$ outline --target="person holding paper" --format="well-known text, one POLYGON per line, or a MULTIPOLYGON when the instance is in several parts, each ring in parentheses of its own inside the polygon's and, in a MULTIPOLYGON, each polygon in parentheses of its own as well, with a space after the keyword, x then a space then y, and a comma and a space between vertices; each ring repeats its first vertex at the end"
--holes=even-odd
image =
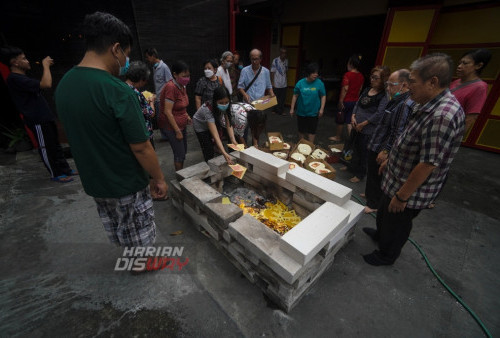
POLYGON ((230 107, 231 105, 229 92, 225 86, 220 86, 214 90, 213 97, 211 102, 207 101, 199 108, 193 117, 193 126, 201 146, 205 162, 215 157, 214 143, 219 151, 224 157, 229 164, 233 164, 231 158, 224 147, 220 137, 219 130, 222 130, 221 118, 225 119, 225 124, 229 139, 235 146, 237 143, 234 134, 233 125, 234 125, 230 107))

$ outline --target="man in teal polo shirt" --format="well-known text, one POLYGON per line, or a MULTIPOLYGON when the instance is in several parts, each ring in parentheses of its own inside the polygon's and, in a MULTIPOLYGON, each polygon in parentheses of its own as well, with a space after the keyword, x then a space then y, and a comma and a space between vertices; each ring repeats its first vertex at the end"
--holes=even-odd
POLYGON ((307 66, 305 71, 306 77, 298 81, 294 89, 294 93, 291 104, 290 113, 292 117, 294 114, 294 108, 297 101, 297 119, 299 138, 301 139, 306 137, 310 142, 314 143, 317 128, 318 120, 323 114, 326 101, 326 92, 324 84, 318 77, 319 68, 316 63, 312 63, 307 66))
POLYGON ((158 160, 150 142, 137 96, 128 86, 116 77, 126 72, 129 60, 128 55, 131 49, 132 37, 130 30, 122 21, 107 13, 96 12, 85 17, 84 28, 86 43, 86 52, 80 64, 65 74, 56 91, 56 100, 57 110, 66 132, 85 192, 95 199, 98 211, 110 241, 120 246, 131 247, 154 245, 156 230, 151 192, 158 198, 165 197, 168 188, 160 168, 158 160), (152 177, 150 182, 148 174, 152 177))

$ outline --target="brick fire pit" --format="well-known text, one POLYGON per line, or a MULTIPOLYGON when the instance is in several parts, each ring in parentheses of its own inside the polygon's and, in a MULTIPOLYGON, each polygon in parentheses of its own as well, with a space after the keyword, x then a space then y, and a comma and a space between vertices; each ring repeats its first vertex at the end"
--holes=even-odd
POLYGON ((170 193, 174 206, 190 217, 199 230, 205 229, 210 235, 212 241, 239 270, 246 276, 249 281, 259 286, 266 295, 286 312, 290 311, 324 271, 330 267, 337 252, 353 238, 355 225, 362 213, 364 207, 350 200, 351 189, 300 167, 289 170, 289 162, 251 147, 241 152, 233 152, 236 161, 248 168, 243 180, 247 187, 263 195, 272 195, 297 212, 302 218, 301 222, 281 236, 250 215, 244 214, 236 204, 222 204, 224 182, 231 174, 231 170, 222 156, 186 168, 176 173, 177 179, 170 182, 170 193))

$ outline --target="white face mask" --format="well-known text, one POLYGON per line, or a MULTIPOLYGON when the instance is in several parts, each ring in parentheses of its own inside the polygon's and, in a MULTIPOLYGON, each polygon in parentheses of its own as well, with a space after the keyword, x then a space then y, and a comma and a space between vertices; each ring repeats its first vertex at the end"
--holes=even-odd
POLYGON ((209 69, 205 69, 204 72, 204 73, 207 78, 211 78, 214 74, 214 72, 213 71, 209 69))

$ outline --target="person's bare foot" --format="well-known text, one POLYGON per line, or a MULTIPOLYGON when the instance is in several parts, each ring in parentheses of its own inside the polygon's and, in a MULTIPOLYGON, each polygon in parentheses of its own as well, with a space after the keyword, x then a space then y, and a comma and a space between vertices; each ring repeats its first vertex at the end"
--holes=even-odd
POLYGON ((368 207, 369 206, 365 206, 364 211, 364 213, 368 214, 376 212, 375 213, 377 212, 377 209, 373 209, 368 207))
POLYGON ((341 167, 339 170, 344 171, 345 171, 349 168, 346 166, 341 167))
POLYGON ((366 198, 366 194, 364 193, 360 193, 360 197, 365 198, 366 198))
POLYGON ((359 183, 361 180, 355 176, 350 179, 348 180, 352 183, 359 183))
POLYGON ((332 136, 332 137, 327 138, 332 141, 340 142, 341 140, 340 138, 336 136, 332 136))
POLYGON ((435 202, 430 203, 432 204, 428 204, 430 205, 426 208, 431 209, 435 208, 436 205, 435 202))

